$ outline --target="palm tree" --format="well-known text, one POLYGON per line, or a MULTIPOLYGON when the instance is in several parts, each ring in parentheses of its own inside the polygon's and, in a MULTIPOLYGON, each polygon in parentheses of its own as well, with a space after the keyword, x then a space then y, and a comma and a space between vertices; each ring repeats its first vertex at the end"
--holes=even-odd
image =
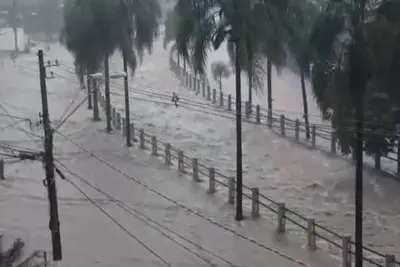
MULTIPOLYGON (((0 267, 10 267, 15 266, 16 263, 21 260, 23 254, 23 250, 25 246, 25 243, 20 239, 16 239, 13 244, 8 250, 4 251, 0 251, 0 267)), ((0 237, 0 241, 1 243, 3 237, 1 235, 0 237)))
POLYGON ((64 28, 62 32, 62 40, 70 52, 74 55, 76 65, 82 69, 86 69, 88 73, 93 73, 99 71, 103 66, 105 73, 105 84, 107 108, 106 112, 107 118, 107 130, 111 131, 111 116, 109 86, 109 68, 108 59, 117 49, 121 52, 131 70, 133 75, 137 66, 137 62, 142 60, 145 50, 151 52, 154 40, 158 33, 159 20, 161 12, 158 0, 118 0, 114 1, 100 0, 67 0, 64 6, 64 28))
POLYGON ((18 27, 20 22, 18 21, 20 20, 19 17, 17 4, 17 0, 13 0, 12 3, 11 7, 8 13, 8 19, 11 26, 13 30, 14 36, 14 40, 15 52, 19 53, 18 38, 18 27))
MULTIPOLYGON (((174 9, 168 11, 165 22, 164 23, 165 28, 163 42, 164 49, 166 49, 169 43, 174 41, 176 37, 177 26, 178 20, 179 22, 177 11, 176 13, 174 9)), ((175 43, 174 43, 171 48, 170 50, 172 54, 176 52, 178 66, 180 66, 180 62, 181 56, 180 56, 175 43)), ((187 60, 183 59, 183 68, 185 72, 187 67, 186 65, 186 61, 187 60)))
POLYGON ((299 67, 302 95, 303 109, 303 116, 305 124, 306 138, 310 140, 310 132, 308 108, 307 93, 305 83, 305 79, 310 77, 310 63, 313 58, 313 49, 310 45, 310 38, 311 30, 315 22, 315 20, 318 14, 318 8, 315 3, 305 0, 304 1, 298 0, 292 2, 292 10, 298 12, 293 12, 294 16, 289 17, 290 27, 288 27, 289 33, 288 47, 290 52, 294 55, 296 62, 299 67))
POLYGON ((227 78, 230 76, 230 72, 227 64, 226 64, 222 61, 217 61, 213 63, 212 63, 211 67, 214 80, 218 82, 220 91, 222 91, 222 79, 227 78))
POLYGON ((277 41, 275 29, 279 23, 278 11, 282 6, 282 0, 267 0, 259 1, 237 0, 224 1, 220 0, 199 0, 195 1, 179 0, 174 8, 178 15, 178 23, 176 35, 176 42, 178 51, 186 59, 192 59, 192 64, 196 72, 203 73, 207 62, 207 57, 212 48, 217 50, 224 41, 228 41, 228 46, 234 46, 235 58, 236 108, 237 152, 237 194, 236 219, 241 221, 243 217, 242 210, 242 156, 241 117, 242 113, 241 108, 241 76, 243 64, 243 49, 252 55, 246 58, 252 59, 255 52, 261 51, 272 58, 277 57, 272 52, 276 52, 277 47, 281 48, 281 41, 277 41), (254 47, 254 54, 249 49, 254 47))

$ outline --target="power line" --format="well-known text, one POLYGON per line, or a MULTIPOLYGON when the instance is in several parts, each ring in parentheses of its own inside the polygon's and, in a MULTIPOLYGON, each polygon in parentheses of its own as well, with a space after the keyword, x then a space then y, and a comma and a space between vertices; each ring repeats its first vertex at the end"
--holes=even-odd
POLYGON ((69 170, 65 165, 58 161, 57 161, 63 168, 66 171, 77 178, 84 183, 101 194, 107 197, 111 201, 119 206, 127 212, 147 225, 187 251, 201 259, 208 264, 215 267, 215 264, 212 264, 211 261, 200 255, 182 244, 178 242, 170 236, 167 235, 159 229, 148 223, 149 221, 166 231, 170 232, 189 243, 201 250, 217 258, 233 267, 237 267, 237 266, 213 252, 208 250, 203 247, 180 234, 165 226, 161 224, 130 206, 127 205, 121 201, 117 199, 106 193, 97 187, 96 187, 77 174, 69 170))
MULTIPOLYGON (((116 225, 121 229, 129 236, 132 238, 157 258, 168 267, 172 267, 172 265, 170 264, 153 250, 142 241, 134 235, 120 223, 104 209, 91 198, 81 189, 73 182, 69 180, 67 181, 78 191, 90 202, 95 206, 116 225)), ((56 171, 62 178, 66 180, 65 177, 59 169, 55 166, 56 171)))
POLYGON ((235 231, 232 229, 207 217, 204 216, 198 212, 185 206, 157 191, 150 187, 146 184, 127 174, 121 170, 117 168, 105 160, 101 158, 92 152, 88 151, 87 149, 68 138, 60 132, 56 131, 57 133, 65 139, 90 155, 107 166, 120 174, 145 188, 151 192, 168 201, 201 218, 220 228, 237 236, 253 244, 257 245, 257 246, 284 258, 292 262, 300 265, 306 267, 310 267, 302 262, 284 254, 275 249, 269 247, 253 239, 235 231))

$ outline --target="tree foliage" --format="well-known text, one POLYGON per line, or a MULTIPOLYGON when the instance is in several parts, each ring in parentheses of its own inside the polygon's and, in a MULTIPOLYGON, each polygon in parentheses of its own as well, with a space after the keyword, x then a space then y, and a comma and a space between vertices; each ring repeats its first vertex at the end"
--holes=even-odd
POLYGON ((130 68, 134 72, 145 51, 151 52, 154 40, 158 33, 159 20, 161 12, 158 0, 117 0, 113 1, 101 0, 65 0, 64 5, 64 26, 61 36, 61 40, 67 48, 74 56, 76 66, 94 72, 100 69, 105 57, 110 56, 115 50, 120 50, 125 57, 130 68))

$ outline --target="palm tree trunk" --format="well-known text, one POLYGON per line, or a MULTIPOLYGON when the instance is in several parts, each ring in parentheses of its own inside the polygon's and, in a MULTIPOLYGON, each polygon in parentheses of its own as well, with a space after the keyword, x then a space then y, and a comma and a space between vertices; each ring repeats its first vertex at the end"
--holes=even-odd
POLYGON ((306 134, 306 138, 309 139, 310 139, 310 129, 309 122, 308 105, 307 96, 305 84, 305 79, 304 72, 302 67, 300 67, 301 84, 302 90, 303 107, 304 115, 305 126, 306 134))
POLYGON ((109 134, 112 130, 111 123, 111 111, 110 90, 109 71, 109 58, 107 54, 104 59, 104 69, 105 75, 104 73, 105 83, 105 88, 106 108, 106 129, 109 134))
POLYGON ((179 68, 180 66, 180 57, 178 52, 177 54, 177 62, 179 68))
POLYGON ((272 110, 272 65, 270 61, 268 59, 267 62, 267 86, 268 104, 268 108, 271 112, 272 110))
POLYGON ((18 39, 18 30, 15 24, 13 27, 14 38, 15 52, 19 52, 18 39))
POLYGON ((222 90, 222 78, 220 75, 219 80, 219 88, 221 92, 222 90))
POLYGON ((89 71, 87 71, 87 86, 88 102, 88 108, 89 110, 93 108, 92 101, 92 92, 91 85, 92 87, 91 82, 91 78, 89 76, 89 71))
POLYGON ((250 107, 252 104, 252 75, 251 70, 248 76, 248 101, 250 107))
POLYGON ((185 73, 186 71, 186 61, 184 57, 183 62, 183 66, 185 73))
POLYGON ((93 79, 92 77, 93 93, 93 120, 96 121, 100 121, 99 112, 98 95, 98 88, 96 79, 93 79))

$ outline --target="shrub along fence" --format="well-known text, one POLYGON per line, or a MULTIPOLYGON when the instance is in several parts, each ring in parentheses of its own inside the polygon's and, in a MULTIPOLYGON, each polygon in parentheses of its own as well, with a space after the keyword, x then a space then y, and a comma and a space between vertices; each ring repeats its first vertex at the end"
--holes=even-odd
MULTIPOLYGON (((265 124, 270 128, 278 131, 281 135, 286 136, 293 132, 295 140, 314 148, 318 147, 327 150, 333 154, 337 154, 337 144, 338 146, 337 133, 328 125, 310 123, 308 131, 311 137, 310 140, 301 138, 300 133, 306 133, 307 129, 306 124, 299 119, 294 120, 287 118, 285 115, 276 113, 271 110, 261 108, 260 105, 251 105, 246 101, 242 101, 243 110, 243 115, 247 122, 252 122, 258 124, 265 124)), ((236 100, 230 94, 226 95, 221 91, 212 88, 202 79, 184 70, 170 56, 170 69, 178 76, 180 81, 188 88, 195 91, 203 97, 217 106, 222 107, 226 107, 227 112, 235 112, 236 100)), ((387 159, 391 162, 396 162, 396 170, 398 175, 400 175, 400 142, 397 142, 397 148, 395 152, 382 157, 378 156, 373 157, 375 161, 374 168, 381 171, 381 158, 387 159)))
MULTIPOLYGON (((287 229, 287 222, 304 231, 306 237, 307 247, 312 251, 316 250, 319 244, 326 243, 340 251, 343 267, 348 267, 352 266, 354 251, 354 243, 351 239, 350 235, 339 234, 317 223, 314 218, 304 216, 286 207, 285 203, 275 201, 260 192, 259 188, 243 185, 243 192, 244 200, 251 202, 251 217, 257 219, 263 211, 261 209, 271 212, 277 215, 277 233, 284 234, 287 229)), ((186 174, 191 176, 194 182, 208 181, 208 193, 211 195, 220 190, 227 190, 228 193, 227 202, 233 205, 235 200, 235 190, 236 184, 235 177, 229 177, 216 170, 215 167, 206 166, 200 162, 197 158, 192 158, 179 149, 175 148, 169 143, 164 143, 158 140, 156 136, 145 133, 144 129, 135 129, 135 124, 129 124, 132 141, 138 143, 140 149, 150 149, 152 156, 163 157, 163 161, 169 166, 175 165, 179 174, 186 174)), ((378 267, 393 267, 400 264, 392 254, 385 254, 364 246, 364 261, 378 267)), ((126 137, 127 121, 115 107, 111 107, 112 113, 112 121, 115 129, 120 132, 126 137)), ((99 100, 101 106, 105 109, 105 97, 100 95, 99 100)))

